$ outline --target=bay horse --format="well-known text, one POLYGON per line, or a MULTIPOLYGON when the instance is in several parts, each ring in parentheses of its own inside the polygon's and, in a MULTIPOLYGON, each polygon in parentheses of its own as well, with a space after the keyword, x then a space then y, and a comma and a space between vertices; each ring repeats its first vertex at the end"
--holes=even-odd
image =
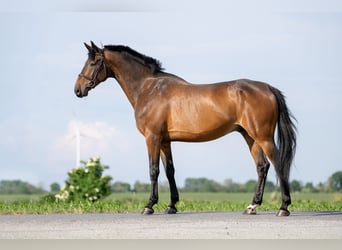
POLYGON ((266 83, 246 79, 242 79, 212 84, 192 84, 175 75, 165 72, 158 60, 142 54, 126 46, 118 45, 106 45, 102 49, 98 47, 91 41, 90 45, 84 44, 88 51, 88 58, 75 83, 74 91, 77 97, 87 96, 89 91, 108 78, 115 78, 125 93, 134 110, 137 128, 145 138, 148 152, 151 187, 149 201, 141 214, 154 214, 153 206, 158 202, 158 187, 159 165, 160 157, 164 166, 170 189, 170 202, 165 212, 169 214, 177 213, 176 204, 179 200, 179 195, 174 176, 175 171, 171 151, 171 141, 196 142, 203 142, 216 139, 234 131, 239 132, 244 138, 249 147, 252 156, 255 162, 258 176, 257 188, 251 204, 245 209, 244 214, 256 214, 256 207, 261 205, 268 171, 270 166, 269 159, 274 167, 279 180, 282 196, 282 204, 276 215, 287 217, 290 213, 287 206, 291 204, 289 181, 290 168, 295 154, 296 144, 296 127, 293 122, 295 119, 287 106, 282 92, 266 83), (277 126, 277 145, 273 139, 277 126))

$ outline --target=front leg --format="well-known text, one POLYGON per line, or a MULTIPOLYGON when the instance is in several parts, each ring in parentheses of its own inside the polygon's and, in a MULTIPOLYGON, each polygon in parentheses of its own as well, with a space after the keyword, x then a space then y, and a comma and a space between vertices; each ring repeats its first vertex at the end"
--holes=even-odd
POLYGON ((158 184, 159 168, 160 146, 160 142, 159 137, 152 135, 147 137, 146 138, 146 142, 148 150, 149 162, 149 169, 151 185, 150 196, 148 204, 146 206, 142 212, 142 214, 148 215, 149 214, 153 214, 154 212, 153 207, 158 201, 158 184))
POLYGON ((170 192, 171 196, 170 203, 167 209, 166 209, 165 213, 170 214, 175 214, 177 211, 175 204, 179 201, 179 196, 174 176, 175 172, 175 170, 173 164, 170 141, 161 145, 161 157, 165 170, 167 178, 169 182, 170 192))

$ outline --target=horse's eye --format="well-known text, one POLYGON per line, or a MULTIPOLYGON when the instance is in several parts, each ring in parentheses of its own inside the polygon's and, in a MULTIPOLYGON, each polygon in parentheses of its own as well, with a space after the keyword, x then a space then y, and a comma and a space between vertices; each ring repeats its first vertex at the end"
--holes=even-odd
POLYGON ((98 63, 101 59, 96 59, 98 60, 92 61, 91 60, 90 65, 93 66, 97 65, 98 63))

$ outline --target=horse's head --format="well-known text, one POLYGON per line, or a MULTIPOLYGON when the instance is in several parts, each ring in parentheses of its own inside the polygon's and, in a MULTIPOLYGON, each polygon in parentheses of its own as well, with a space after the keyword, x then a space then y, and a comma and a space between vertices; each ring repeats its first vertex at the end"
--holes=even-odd
POLYGON ((77 97, 83 97, 88 95, 88 91, 96 87, 100 83, 107 79, 107 69, 105 64, 103 50, 99 49, 92 41, 90 45, 83 43, 88 50, 88 58, 83 68, 76 81, 74 91, 77 97))

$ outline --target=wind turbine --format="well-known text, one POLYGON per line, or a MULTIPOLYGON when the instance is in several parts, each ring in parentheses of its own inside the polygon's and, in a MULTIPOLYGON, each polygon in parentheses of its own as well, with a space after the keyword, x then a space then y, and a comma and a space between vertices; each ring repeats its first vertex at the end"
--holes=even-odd
POLYGON ((72 137, 72 139, 75 138, 76 144, 76 167, 80 167, 81 157, 81 137, 87 138, 94 139, 94 137, 89 136, 83 133, 83 131, 81 134, 81 130, 79 125, 79 121, 77 120, 73 120, 73 127, 75 132, 75 136, 72 137))
POLYGON ((80 161, 80 144, 81 136, 79 127, 77 122, 75 122, 75 127, 74 125, 75 130, 75 134, 76 146, 76 165, 74 166, 79 167, 80 161))

